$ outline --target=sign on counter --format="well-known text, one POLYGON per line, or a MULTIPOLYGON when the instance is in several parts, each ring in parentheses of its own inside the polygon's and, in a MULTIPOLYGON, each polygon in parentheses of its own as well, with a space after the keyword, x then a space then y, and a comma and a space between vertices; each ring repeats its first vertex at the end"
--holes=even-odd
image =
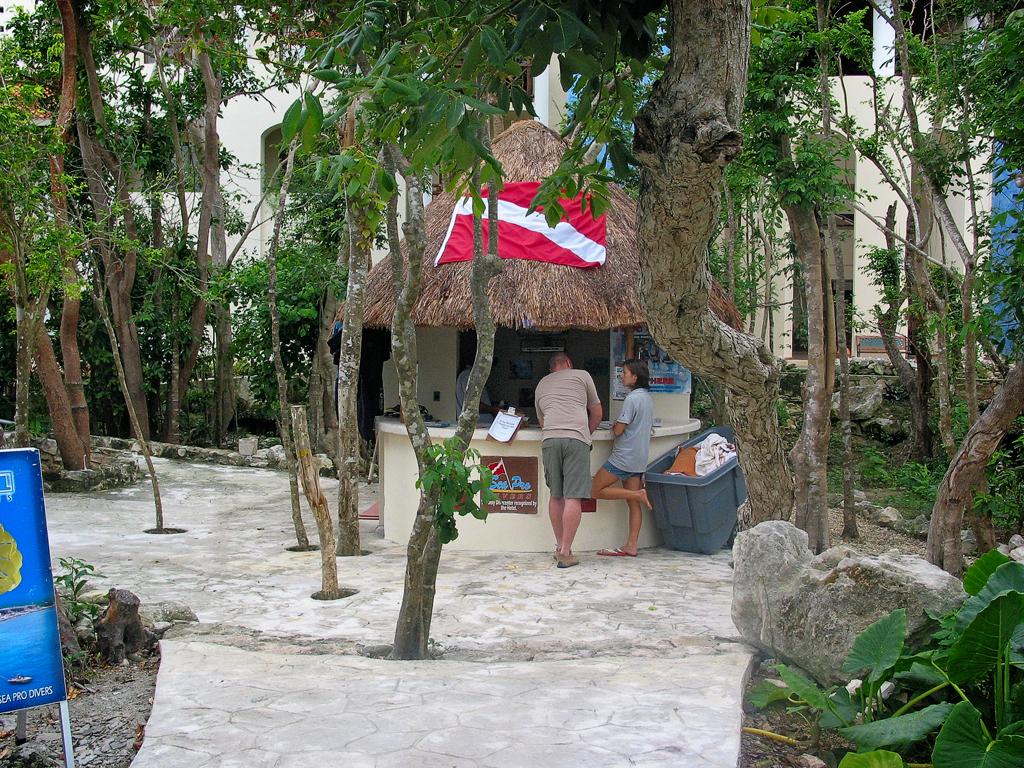
POLYGON ((538 459, 533 457, 484 456, 480 460, 492 471, 492 480, 490 489, 497 497, 483 506, 488 513, 538 514, 538 459))

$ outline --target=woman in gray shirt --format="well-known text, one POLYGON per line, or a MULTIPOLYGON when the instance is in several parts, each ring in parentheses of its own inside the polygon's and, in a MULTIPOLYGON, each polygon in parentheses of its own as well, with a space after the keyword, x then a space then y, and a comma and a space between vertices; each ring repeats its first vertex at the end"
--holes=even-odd
POLYGON ((624 401, 622 410, 612 429, 615 439, 612 453, 592 480, 591 498, 626 501, 629 511, 629 529, 626 545, 615 549, 598 551, 598 555, 621 557, 637 557, 638 538, 642 522, 642 506, 650 508, 651 504, 641 482, 647 466, 654 415, 653 402, 649 392, 649 371, 646 362, 631 358, 623 363, 623 383, 631 390, 624 401))

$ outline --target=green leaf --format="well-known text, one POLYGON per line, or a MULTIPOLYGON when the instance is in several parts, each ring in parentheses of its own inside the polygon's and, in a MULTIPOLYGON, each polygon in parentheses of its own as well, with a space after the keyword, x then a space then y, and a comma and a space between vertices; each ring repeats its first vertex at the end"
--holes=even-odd
POLYGON ((342 80, 342 76, 340 72, 334 69, 325 69, 317 69, 312 73, 314 77, 322 81, 334 84, 338 83, 342 80))
POLYGON ((865 669, 870 669, 869 681, 877 682, 883 674, 893 667, 899 659, 903 650, 906 633, 906 610, 901 608, 876 621, 859 634, 850 653, 844 663, 842 671, 853 674, 865 669))
POLYGON ((946 669, 951 679, 958 683, 973 682, 994 668, 1000 655, 1004 655, 1012 637, 1024 618, 1024 593, 1013 591, 1001 595, 990 602, 988 606, 977 614, 950 649, 946 669))
POLYGON ((991 602, 1000 595, 1011 591, 1024 592, 1024 564, 1012 560, 996 568, 980 592, 967 600, 957 614, 956 624, 958 629, 962 630, 991 602))
POLYGON ((287 145, 296 134, 301 126, 300 123, 303 113, 302 104, 302 98, 295 100, 288 108, 283 117, 281 126, 282 140, 282 145, 287 145))
POLYGON ((965 573, 963 579, 963 585, 966 592, 973 596, 978 594, 983 588, 993 573, 1001 566, 1013 561, 998 550, 990 550, 976 561, 965 573))
POLYGON ((790 693, 789 687, 783 685, 781 686, 769 680, 763 680, 752 689, 748 695, 748 701, 755 709, 764 709, 775 702, 788 700, 790 693))
POLYGON ((465 104, 460 100, 455 100, 450 104, 445 117, 445 122, 446 126, 449 131, 455 130, 461 121, 465 113, 465 104))
POLYGON ((937 670, 932 666, 923 663, 919 661, 913 661, 908 670, 896 674, 893 679, 905 683, 907 683, 927 689, 931 688, 946 682, 946 678, 937 670))
POLYGON ((960 702, 953 708, 936 739, 932 755, 933 768, 1020 768, 1024 763, 1024 737, 1015 735, 1002 737, 993 741, 986 736, 980 713, 969 702, 960 702))
POLYGON ((866 753, 848 753, 839 764, 839 768, 903 768, 904 764, 900 755, 890 751, 879 750, 866 753))
POLYGON ((535 38, 532 42, 531 74, 536 77, 546 71, 550 64, 551 57, 553 52, 553 44, 552 35, 546 28, 537 32, 535 38))
POLYGON ((497 68, 502 66, 507 58, 507 54, 502 39, 492 27, 484 27, 481 31, 481 44, 491 65, 497 68))
POLYGON ((318 98, 310 92, 306 92, 303 98, 305 106, 306 119, 302 126, 302 140, 303 148, 308 152, 314 148, 316 140, 319 136, 324 117, 323 111, 318 98))
POLYGON ((21 570, 23 559, 16 542, 13 537, 0 524, 0 595, 14 590, 21 582, 21 570))
POLYGON ((829 707, 825 693, 811 680, 795 670, 791 669, 784 664, 778 664, 775 668, 783 680, 796 696, 814 708, 823 711, 829 707))
POLYGON ((954 706, 950 702, 932 705, 918 711, 896 717, 891 717, 864 724, 838 729, 841 734, 857 744, 859 748, 875 749, 880 747, 891 746, 902 747, 923 739, 940 728, 954 706))

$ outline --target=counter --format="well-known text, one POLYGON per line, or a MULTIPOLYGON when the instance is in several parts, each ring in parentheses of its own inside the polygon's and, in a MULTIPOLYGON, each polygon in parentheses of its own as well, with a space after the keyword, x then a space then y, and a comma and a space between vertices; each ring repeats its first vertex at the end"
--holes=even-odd
MULTIPOLYGON (((447 546, 462 550, 536 552, 554 551, 554 539, 548 516, 548 491, 544 482, 541 455, 542 430, 537 426, 521 428, 511 444, 487 440, 487 428, 477 428, 469 446, 495 462, 509 460, 503 466, 509 478, 509 490, 502 507, 529 512, 492 511, 485 522, 468 516, 457 518, 459 537, 447 546)), ((379 418, 377 422, 378 455, 380 482, 380 517, 386 539, 400 543, 408 541, 420 496, 416 488, 417 464, 404 425, 396 419, 379 418)), ((621 546, 626 540, 628 512, 625 502, 601 500, 594 512, 585 512, 573 548, 581 552, 621 546)), ((652 460, 686 439, 700 429, 699 419, 657 425, 653 431, 650 454, 652 460)), ((613 437, 611 429, 599 429, 594 435, 591 456, 591 474, 595 473, 611 453, 613 437)), ((660 541, 649 511, 645 512, 639 547, 656 546, 660 541)), ((436 443, 455 435, 455 427, 430 427, 430 435, 436 443)))

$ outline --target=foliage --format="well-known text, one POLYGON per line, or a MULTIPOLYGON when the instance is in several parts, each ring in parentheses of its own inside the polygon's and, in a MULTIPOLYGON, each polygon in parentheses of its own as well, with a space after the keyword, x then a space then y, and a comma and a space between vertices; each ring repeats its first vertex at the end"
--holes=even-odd
POLYGON ((94 623, 101 611, 100 606, 95 603, 84 600, 84 595, 91 579, 104 577, 96 570, 95 566, 78 558, 65 558, 61 557, 58 561, 62 571, 54 579, 55 585, 60 594, 71 624, 76 625, 83 617, 94 623))
MULTIPOLYGON (((916 650, 905 647, 907 614, 900 608, 868 627, 858 636, 842 670, 865 675, 846 686, 823 689, 783 664, 777 668, 786 688, 788 705, 810 711, 824 727, 833 727, 859 747, 861 754, 844 758, 842 766, 904 766, 901 756, 930 743, 933 768, 1020 766, 1024 748, 1024 567, 994 550, 981 557, 963 577, 968 599, 957 611, 940 619, 940 626, 925 649, 916 650)), ((756 703, 764 706, 785 695, 777 690, 769 696, 760 691, 756 703)))
POLYGON ((430 498, 434 500, 434 523, 442 544, 454 541, 458 536, 455 514, 470 515, 479 520, 486 520, 487 514, 484 504, 496 497, 490 489, 492 476, 491 470, 485 465, 479 463, 480 453, 472 449, 465 449, 464 445, 458 438, 449 438, 441 442, 430 445, 427 450, 428 463, 415 484, 430 498))

